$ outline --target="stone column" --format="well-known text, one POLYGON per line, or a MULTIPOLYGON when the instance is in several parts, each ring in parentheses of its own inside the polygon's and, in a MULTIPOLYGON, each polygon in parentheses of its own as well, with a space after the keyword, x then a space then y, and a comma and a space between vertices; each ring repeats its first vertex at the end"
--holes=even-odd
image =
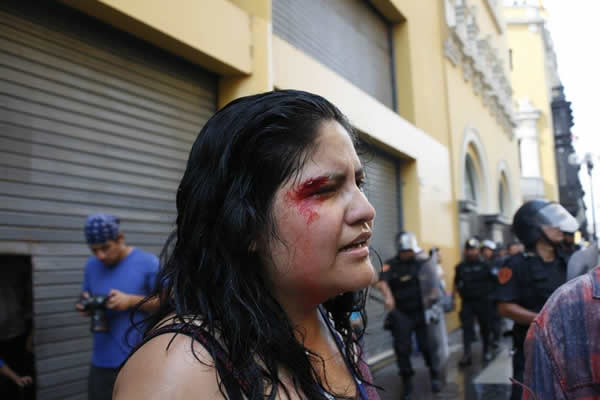
POLYGON ((515 116, 516 126, 515 133, 520 143, 519 147, 521 164, 521 188, 524 201, 545 198, 544 182, 541 173, 540 153, 538 123, 541 114, 540 110, 535 108, 527 97, 518 101, 518 109, 515 116))
POLYGON ((541 172, 539 152, 539 135, 537 127, 537 123, 540 116, 541 112, 532 105, 527 97, 519 101, 518 108, 515 119, 517 125, 515 131, 520 144, 521 168, 521 176, 529 178, 541 178, 541 172))

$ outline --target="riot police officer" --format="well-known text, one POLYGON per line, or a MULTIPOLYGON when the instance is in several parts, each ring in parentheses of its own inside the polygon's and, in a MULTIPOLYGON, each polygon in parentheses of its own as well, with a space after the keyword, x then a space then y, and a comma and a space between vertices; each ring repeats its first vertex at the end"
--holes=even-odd
POLYGON ((494 261, 496 257, 496 243, 491 240, 487 239, 481 242, 481 255, 484 261, 489 262, 491 262, 490 263, 494 261))
MULTIPOLYGON (((513 375, 516 380, 522 382, 524 365, 523 343, 529 326, 550 296, 566 279, 566 262, 560 250, 563 238, 563 232, 575 231, 578 227, 577 221, 560 205, 543 200, 533 200, 522 205, 516 213, 513 220, 513 231, 525 247, 525 252, 509 258, 498 273, 499 285, 496 296, 498 300, 498 310, 501 315, 514 320, 513 337, 515 351, 513 357, 513 375)), ((511 399, 521 399, 522 390, 519 385, 513 385, 511 399)))
POLYGON ((475 336, 474 328, 475 318, 477 318, 483 343, 483 361, 490 361, 493 357, 490 351, 490 333, 489 329, 490 323, 489 314, 492 300, 494 280, 489 267, 480 257, 480 241, 476 238, 471 238, 466 241, 464 249, 464 260, 456 266, 453 295, 458 291, 462 300, 461 310, 459 314, 463 332, 464 353, 462 358, 459 362, 459 366, 463 367, 472 364, 471 345, 475 336))
POLYGON ((432 390, 438 393, 441 389, 441 383, 438 366, 432 364, 432 352, 428 338, 422 287, 422 282, 419 278, 426 260, 416 256, 421 250, 418 246, 414 234, 407 232, 401 232, 396 236, 397 254, 394 258, 387 260, 383 266, 379 281, 374 286, 383 293, 386 307, 389 311, 385 323, 385 328, 391 331, 400 375, 403 377, 404 399, 409 399, 412 391, 412 384, 411 379, 414 374, 410 359, 411 349, 411 336, 415 331, 419 349, 430 371, 432 390))

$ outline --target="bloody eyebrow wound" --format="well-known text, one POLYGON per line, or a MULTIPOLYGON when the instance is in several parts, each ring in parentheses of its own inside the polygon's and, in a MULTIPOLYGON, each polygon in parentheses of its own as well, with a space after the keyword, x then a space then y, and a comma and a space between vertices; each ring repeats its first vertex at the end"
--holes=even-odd
MULTIPOLYGON (((343 181, 347 176, 343 173, 332 173, 334 174, 325 175, 313 178, 310 178, 300 184, 294 192, 296 199, 302 199, 307 197, 311 195, 320 189, 324 186, 331 183, 338 184, 343 181)), ((355 179, 364 177, 364 171, 362 167, 361 167, 355 171, 355 179)))
POLYGON ((296 199, 303 199, 308 197, 333 180, 334 181, 338 180, 334 176, 328 175, 330 176, 320 176, 315 178, 311 178, 301 183, 294 192, 296 199))

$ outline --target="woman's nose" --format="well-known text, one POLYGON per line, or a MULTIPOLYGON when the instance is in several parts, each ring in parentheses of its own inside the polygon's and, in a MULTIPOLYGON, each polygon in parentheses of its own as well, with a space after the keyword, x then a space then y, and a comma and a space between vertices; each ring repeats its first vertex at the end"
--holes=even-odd
POLYGON ((365 223, 371 224, 374 219, 376 215, 376 211, 367 198, 363 191, 358 191, 353 197, 347 216, 348 223, 351 225, 365 223))

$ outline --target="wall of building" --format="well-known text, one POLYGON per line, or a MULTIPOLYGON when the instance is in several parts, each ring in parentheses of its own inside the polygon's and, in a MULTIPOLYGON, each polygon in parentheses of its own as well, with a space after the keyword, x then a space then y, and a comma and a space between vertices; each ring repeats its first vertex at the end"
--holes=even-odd
MULTIPOLYGON (((452 185, 457 225, 456 261, 462 256, 460 249, 468 235, 484 234, 495 241, 503 235, 484 223, 484 216, 500 215, 499 188, 502 176, 506 177, 510 201, 503 217, 506 222, 511 220, 513 212, 521 205, 520 172, 517 141, 513 138, 509 75, 508 70, 508 52, 505 37, 504 23, 497 9, 493 9, 487 0, 473 1, 448 1, 438 3, 443 10, 441 55, 444 68, 444 93, 447 105, 448 146, 451 154, 452 185), (478 178, 478 205, 470 211, 460 208, 461 202, 467 200, 464 193, 465 183, 465 159, 467 154, 471 155, 478 178)), ((448 275, 452 278, 454 271, 450 268, 448 275)))
POLYGON ((551 77, 547 65, 547 56, 543 28, 542 16, 536 13, 537 7, 516 7, 514 8, 505 8, 504 13, 507 23, 507 37, 509 45, 512 50, 512 65, 511 78, 516 102, 524 98, 529 98, 534 107, 540 110, 541 114, 537 124, 539 140, 540 167, 545 189, 546 198, 553 201, 558 201, 558 190, 551 107, 551 77))
POLYGON ((461 70, 447 61, 447 88, 448 93, 451 136, 451 145, 453 157, 453 185, 455 196, 459 199, 463 199, 465 153, 469 144, 475 143, 479 159, 484 164, 480 166, 482 181, 482 202, 479 207, 479 212, 485 214, 494 214, 499 212, 498 197, 498 185, 501 179, 499 165, 503 162, 507 167, 507 177, 512 196, 511 203, 514 211, 520 204, 521 196, 519 186, 520 171, 518 155, 518 144, 516 140, 505 132, 492 115, 488 107, 484 105, 480 95, 474 95, 472 85, 466 84, 461 70))
MULTIPOLYGON (((192 1, 184 1, 178 8, 163 12, 164 8, 156 2, 149 3, 121 2, 110 0, 94 2, 63 1, 68 4, 164 49, 194 62, 219 75, 217 103, 221 106, 238 97, 274 89, 294 88, 306 90, 321 94, 340 107, 363 137, 382 151, 402 160, 401 177, 402 207, 404 228, 416 232, 425 248, 436 246, 454 252, 456 241, 456 221, 450 169, 450 154, 446 146, 447 138, 443 97, 424 95, 442 87, 443 70, 440 64, 440 51, 433 59, 428 52, 419 52, 419 46, 409 46, 415 53, 415 87, 420 87, 415 109, 424 129, 419 129, 386 105, 372 97, 359 87, 306 53, 272 33, 272 2, 268 0, 253 1, 241 0, 211 0, 200 5, 192 1), (194 28, 182 28, 181 18, 194 18, 194 28), (428 65, 438 80, 428 78, 429 71, 422 71, 417 65, 428 65), (227 33, 220 31, 225 26, 229 29, 227 33), (209 26, 209 34, 202 25, 209 26), (442 119, 430 117, 438 114, 442 119)), ((387 10, 383 16, 393 22, 402 20, 398 10, 392 2, 382 2, 387 10)), ((411 12, 417 13, 409 26, 433 26, 432 35, 438 35, 439 25, 416 23, 423 15, 411 4, 411 12)), ((410 36, 417 39, 421 34, 417 31, 410 36)))
MULTIPOLYGON (((90 252, 81 231, 86 215, 101 211, 119 215, 127 243, 159 255, 175 218, 175 195, 191 146, 200 128, 216 110, 217 86, 216 75, 74 10, 51 2, 41 4, 6 0, 0 6, 1 89, 0 132, 0 255, 23 255, 31 260, 32 272, 34 353, 36 362, 36 386, 39 399, 65 399, 86 392, 92 338, 88 319, 79 316, 72 306, 81 292, 85 264, 90 252)), ((13 267, 9 264, 0 264, 0 269, 13 267)))
POLYGON ((320 94, 332 101, 348 116, 352 124, 372 142, 389 152, 406 160, 402 165, 401 173, 402 187, 402 205, 404 229, 415 232, 419 238, 421 246, 425 248, 440 247, 449 258, 456 248, 455 214, 452 195, 451 178, 448 167, 450 160, 448 149, 426 133, 412 125, 384 105, 367 95, 352 84, 276 36, 273 40, 274 78, 276 88, 294 88, 306 90, 320 94))
MULTIPOLYGON (((453 266, 462 256, 459 229, 459 211, 458 202, 463 199, 463 180, 465 155, 472 139, 477 143, 480 175, 484 202, 478 211, 482 214, 495 214, 499 213, 498 192, 502 171, 506 176, 510 201, 508 216, 521 204, 520 173, 517 142, 512 136, 512 128, 508 122, 497 117, 499 106, 492 109, 487 104, 489 99, 476 89, 471 75, 462 68, 462 59, 457 66, 446 57, 446 40, 450 34, 447 23, 449 5, 456 6, 465 5, 469 12, 476 16, 480 39, 485 39, 501 61, 501 69, 505 77, 509 78, 508 47, 506 41, 506 32, 501 10, 488 0, 419 2, 407 0, 381 0, 372 2, 393 21, 393 34, 395 57, 398 113, 448 149, 450 157, 451 192, 447 195, 450 200, 449 208, 444 210, 451 227, 452 235, 442 242, 435 223, 422 224, 415 229, 422 241, 428 242, 427 235, 431 235, 431 243, 441 247, 444 260, 447 282, 451 282, 454 271, 453 266)), ((456 326, 456 320, 450 320, 450 326, 456 326)), ((430 162, 435 158, 429 155, 430 162)), ((407 215, 407 222, 412 218, 407 215)))
POLYGON ((396 82, 399 114, 442 144, 448 146, 448 134, 447 105, 443 90, 444 84, 443 49, 442 30, 443 10, 439 1, 416 2, 409 0, 390 0, 391 4, 401 13, 404 19, 394 24, 393 31, 393 38, 395 50, 396 82))
POLYGON ((192 0, 181 0, 176 7, 165 7, 161 0, 150 0, 142 2, 111 0, 90 1, 62 0, 66 4, 79 9, 101 20, 176 54, 215 72, 228 75, 247 74, 252 73, 251 50, 250 16, 230 1, 222 0, 207 0, 200 2, 192 0))

